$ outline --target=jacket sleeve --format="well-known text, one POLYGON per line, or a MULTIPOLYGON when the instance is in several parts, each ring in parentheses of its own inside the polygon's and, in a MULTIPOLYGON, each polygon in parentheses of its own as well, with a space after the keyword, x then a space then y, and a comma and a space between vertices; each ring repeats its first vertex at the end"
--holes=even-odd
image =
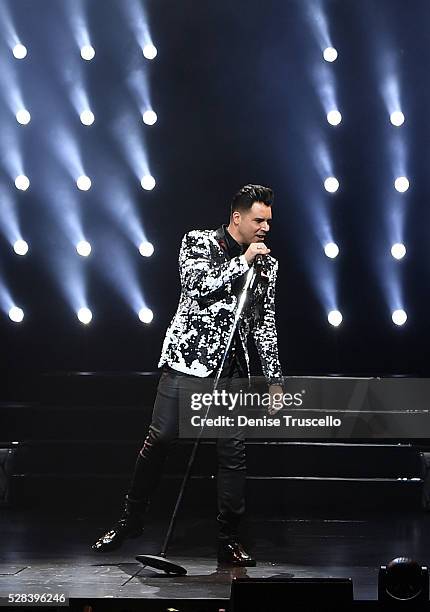
POLYGON ((283 384, 282 372, 278 354, 277 333, 275 319, 275 289, 278 266, 278 262, 276 261, 272 271, 263 305, 263 315, 253 328, 252 333, 260 358, 263 372, 268 384, 283 384))
POLYGON ((179 266, 182 290, 190 297, 197 299, 206 297, 242 275, 250 268, 243 255, 232 258, 230 261, 219 263, 212 259, 209 239, 203 232, 196 230, 188 233, 183 237, 179 255, 179 266))

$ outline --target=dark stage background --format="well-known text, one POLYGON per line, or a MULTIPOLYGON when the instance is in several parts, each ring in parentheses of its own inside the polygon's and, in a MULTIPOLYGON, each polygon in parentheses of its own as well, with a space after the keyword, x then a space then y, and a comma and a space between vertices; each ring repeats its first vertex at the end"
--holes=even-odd
POLYGON ((300 0, 195 1, 159 0, 133 3, 122 0, 96 0, 79 3, 74 0, 10 0, 5 3, 12 23, 30 52, 25 61, 17 63, 3 40, 1 60, 14 75, 33 120, 28 126, 18 126, 9 109, 7 80, 3 77, 0 95, 0 187, 13 196, 15 212, 31 252, 20 258, 12 250, 4 223, 0 240, 0 279, 26 313, 23 323, 14 325, 4 313, 0 321, 3 373, 34 370, 155 371, 165 330, 176 308, 179 292, 177 257, 181 236, 190 229, 215 227, 227 222, 230 198, 240 186, 251 181, 272 186, 276 190, 270 246, 280 265, 277 299, 280 356, 286 374, 345 373, 428 375, 430 262, 429 231, 430 38, 429 34, 430 6, 427 0, 335 0, 323 3, 300 0), (94 187, 86 193, 74 188, 60 153, 64 128, 71 136, 94 187), (64 289, 69 264, 76 266, 94 315, 90 326, 79 323, 64 289), (134 138, 142 144, 157 185, 153 191, 143 191, 123 152, 117 133, 123 136, 131 158, 134 138), (72 184, 74 206, 94 252, 82 262, 64 231, 72 184), (70 58, 75 57, 96 122, 89 128, 82 126, 69 98, 75 76, 70 58), (144 11, 158 55, 153 62, 145 61, 134 37, 130 6, 136 4, 144 11), (71 14, 80 7, 97 55, 91 63, 82 61, 70 30, 71 14), (142 258, 124 229, 129 208, 123 206, 124 192, 155 251, 151 258, 142 258), (5 129, 18 148, 32 185, 27 192, 17 192, 6 170, 10 146, 5 129), (152 127, 144 126, 129 87, 130 79, 139 81, 140 73, 159 121, 152 127), (154 315, 152 324, 141 324, 126 297, 128 277, 137 283, 154 315), (383 91, 388 76, 395 81, 406 123, 398 129, 391 125, 383 91), (340 54, 332 65, 322 60, 321 23, 315 23, 315 6, 325 17, 330 39, 340 54), (328 124, 324 107, 330 82, 344 120, 337 128, 328 124), (412 186, 404 195, 396 192, 393 185, 400 160, 412 186), (332 195, 323 189, 327 160, 340 182, 340 190, 332 195), (403 328, 392 324, 393 293, 409 315, 403 328), (329 234, 340 247, 340 255, 332 261, 325 256, 323 241, 329 234), (401 262, 391 258, 390 247, 400 237, 406 243, 407 255, 401 262), (335 329, 326 320, 333 303, 343 313, 343 323, 335 329))

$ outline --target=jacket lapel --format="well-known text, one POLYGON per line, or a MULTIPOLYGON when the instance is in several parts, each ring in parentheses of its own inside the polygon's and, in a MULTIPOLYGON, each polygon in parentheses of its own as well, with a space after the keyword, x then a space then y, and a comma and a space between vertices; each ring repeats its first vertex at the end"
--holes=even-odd
POLYGON ((228 248, 225 239, 225 235, 223 225, 214 231, 214 238, 217 243, 220 257, 222 261, 227 261, 230 259, 228 255, 228 248))

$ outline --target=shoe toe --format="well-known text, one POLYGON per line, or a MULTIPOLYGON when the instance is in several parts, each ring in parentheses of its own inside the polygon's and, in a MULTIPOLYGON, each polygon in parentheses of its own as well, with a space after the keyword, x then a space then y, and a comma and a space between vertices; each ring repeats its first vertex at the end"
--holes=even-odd
POLYGON ((118 537, 118 531, 112 530, 107 532, 92 545, 92 550, 99 552, 103 552, 117 548, 121 545, 123 539, 118 537))
POLYGON ((244 549, 240 542, 236 541, 228 541, 220 543, 218 553, 218 563, 221 565, 226 565, 240 567, 251 567, 256 566, 256 562, 244 549))

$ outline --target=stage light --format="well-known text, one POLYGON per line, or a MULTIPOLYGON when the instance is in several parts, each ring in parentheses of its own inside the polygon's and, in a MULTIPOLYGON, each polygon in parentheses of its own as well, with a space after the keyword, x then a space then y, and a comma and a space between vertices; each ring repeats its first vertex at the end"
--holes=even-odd
POLYGON ((406 248, 404 244, 400 243, 394 243, 391 249, 391 253, 394 258, 399 260, 403 258, 406 254, 406 248))
POLYGON ((81 308, 80 308, 77 314, 77 316, 80 322, 86 325, 90 323, 92 319, 92 314, 91 310, 85 307, 81 308))
POLYGON ((21 239, 18 240, 14 242, 13 248, 16 254, 23 256, 27 254, 29 249, 28 243, 25 241, 21 239))
POLYGON ((18 190, 26 191, 29 187, 30 186, 30 182, 27 176, 23 175, 18 175, 15 180, 15 185, 18 190))
POLYGON ((336 49, 332 47, 326 47, 328 48, 324 49, 323 55, 324 59, 328 62, 333 62, 337 59, 338 55, 338 53, 336 49))
POLYGON ((157 114, 152 110, 148 110, 143 113, 143 121, 145 124, 150 126, 155 124, 157 120, 157 114))
POLYGON ((407 315, 405 311, 401 309, 397 309, 399 310, 395 310, 392 314, 392 320, 396 325, 401 326, 405 324, 407 319, 407 315))
POLYGON ((91 245, 88 241, 84 240, 81 240, 81 241, 77 243, 76 248, 77 253, 81 256, 83 257, 87 257, 90 255, 91 251, 92 250, 91 245))
POLYGON ((76 182, 78 189, 82 190, 83 191, 87 191, 91 188, 92 182, 91 184, 91 180, 87 175, 83 175, 79 177, 78 178, 76 182))
POLYGON ((31 120, 31 116, 29 112, 25 109, 20 109, 16 114, 16 119, 19 124, 23 125, 27 125, 31 120))
POLYGON ((145 45, 142 50, 143 54, 146 59, 151 60, 155 58, 157 54, 157 50, 155 46, 151 43, 145 45))
POLYGON ((16 59, 24 59, 27 55, 27 50, 25 46, 21 44, 17 44, 13 49, 13 54, 16 59))
POLYGON ((384 609, 425 610, 428 605, 429 595, 429 572, 427 566, 422 566, 413 559, 405 557, 398 557, 389 562, 388 564, 380 567, 378 578, 378 600, 384 609))
POLYGON ((80 119, 83 125, 89 126, 93 124, 95 119, 94 115, 91 110, 87 109, 87 110, 82 111, 80 115, 80 119))
POLYGON ((144 323, 149 324, 153 319, 153 313, 149 308, 145 307, 141 308, 138 314, 140 321, 144 323))
POLYGON ((335 193, 338 190, 339 186, 339 181, 334 177, 327 177, 324 183, 325 190, 331 193, 335 193))
POLYGON ((339 250, 338 245, 332 242, 327 244, 324 248, 324 251, 327 257, 331 258, 335 258, 339 254, 339 250))
POLYGON ((339 311, 335 310, 328 312, 328 321, 332 326, 337 327, 341 324, 343 319, 342 315, 339 311))
POLYGON ((142 242, 139 247, 139 251, 142 256, 146 257, 150 257, 154 252, 154 246, 149 242, 142 242))
POLYGON ((331 110, 327 115, 327 119, 328 123, 334 126, 336 126, 340 124, 342 120, 342 116, 340 112, 337 110, 331 110))
POLYGON ((394 184, 395 188, 398 192, 402 193, 406 192, 409 188, 410 184, 408 179, 406 177, 402 176, 397 178, 396 179, 394 184))
POLYGON ((11 321, 18 323, 22 322, 24 318, 24 313, 22 309, 18 307, 14 306, 9 310, 8 314, 11 321))
POLYGON ((404 123, 405 119, 404 114, 400 111, 396 111, 392 113, 391 112, 390 119, 391 123, 395 126, 400 126, 404 123))
POLYGON ((150 190, 154 189, 156 182, 154 178, 150 175, 145 175, 141 180, 141 184, 142 188, 149 191, 150 190))
POLYGON ((95 56, 95 49, 90 45, 84 45, 81 49, 81 56, 84 60, 88 61, 92 60, 95 56))

